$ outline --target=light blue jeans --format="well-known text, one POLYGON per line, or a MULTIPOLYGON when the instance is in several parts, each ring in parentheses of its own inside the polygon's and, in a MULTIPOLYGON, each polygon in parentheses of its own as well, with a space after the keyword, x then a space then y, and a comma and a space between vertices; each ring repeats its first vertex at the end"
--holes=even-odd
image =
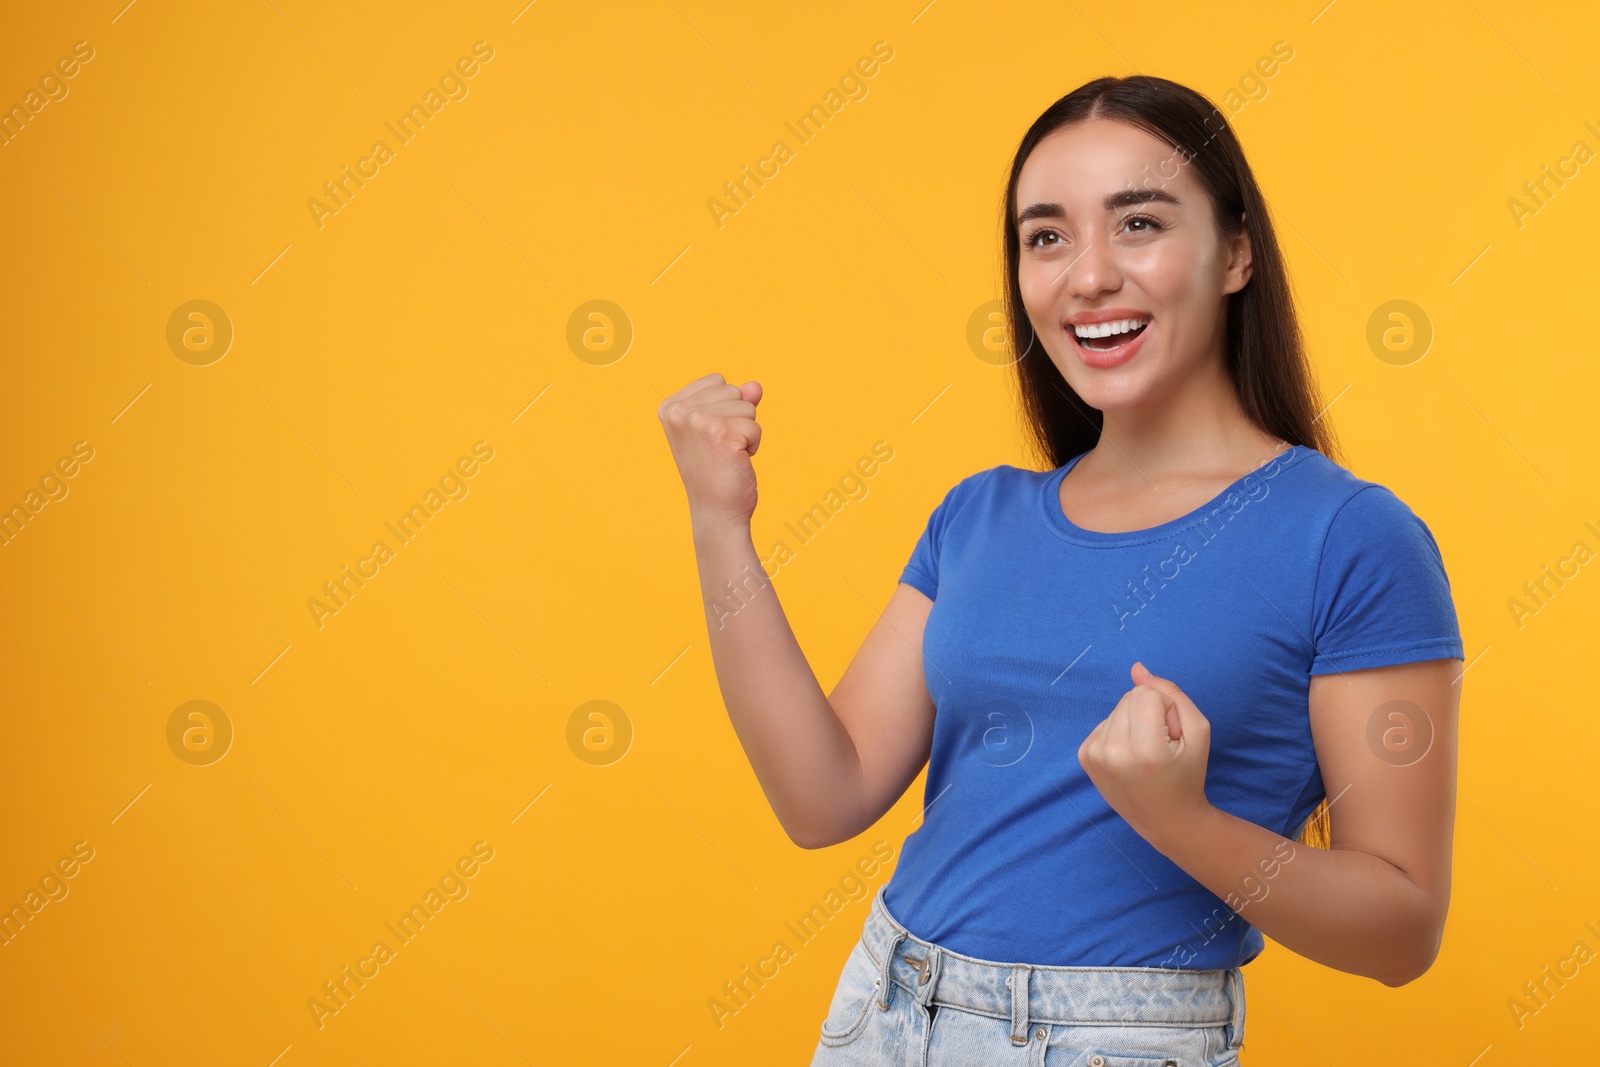
POLYGON ((1007 1065, 1018 1067, 1230 1067, 1238 1064, 1244 1035, 1245 1007, 1242 969, 1196 970, 1132 967, 1063 967, 994 962, 954 953, 914 936, 889 914, 879 887, 860 937, 846 961, 812 1060, 812 1067, 939 1067, 1007 1065))

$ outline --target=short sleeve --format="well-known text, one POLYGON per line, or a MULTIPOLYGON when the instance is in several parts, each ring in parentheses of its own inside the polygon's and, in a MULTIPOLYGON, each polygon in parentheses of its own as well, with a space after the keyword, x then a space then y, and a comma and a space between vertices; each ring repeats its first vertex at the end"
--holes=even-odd
POLYGON ((922 533, 901 573, 899 581, 912 586, 922 592, 931 600, 936 598, 940 569, 940 559, 946 530, 953 516, 959 510, 970 476, 952 487, 931 514, 922 533))
POLYGON ((1441 555, 1429 528, 1405 503, 1383 485, 1371 484, 1360 489, 1341 506, 1329 526, 1320 559, 1313 598, 1313 658, 1311 676, 1436 659, 1464 657, 1457 616, 1441 555))

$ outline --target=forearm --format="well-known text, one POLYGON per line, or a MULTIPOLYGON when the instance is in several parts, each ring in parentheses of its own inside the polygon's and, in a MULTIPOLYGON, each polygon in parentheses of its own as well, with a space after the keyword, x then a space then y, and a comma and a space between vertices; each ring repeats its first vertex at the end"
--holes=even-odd
POLYGON ((1379 857, 1360 851, 1313 849, 1208 804, 1186 827, 1170 827, 1150 840, 1155 847, 1263 933, 1301 955, 1336 969, 1369 977, 1392 986, 1406 983, 1425 971, 1437 953, 1443 919, 1431 896, 1398 868, 1379 857))
POLYGON ((853 742, 810 668, 754 548, 748 527, 737 530, 696 528, 694 537, 714 668, 729 718, 773 811, 791 838, 804 847, 819 847, 838 840, 841 826, 853 825, 861 793, 860 764, 853 742))

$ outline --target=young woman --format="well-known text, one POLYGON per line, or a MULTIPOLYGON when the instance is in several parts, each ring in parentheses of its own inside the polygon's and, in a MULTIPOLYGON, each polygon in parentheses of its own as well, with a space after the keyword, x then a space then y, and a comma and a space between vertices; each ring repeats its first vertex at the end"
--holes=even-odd
POLYGON ((923 818, 873 902, 823 1022, 813 1064, 1022 1064, 1088 1067, 1216 1067, 1237 1063, 1246 1021, 1242 967, 1263 951, 1265 935, 1322 964, 1398 987, 1427 971, 1438 951, 1448 904, 1462 642, 1442 558, 1429 529, 1394 493, 1341 467, 1306 364, 1282 257, 1261 195, 1229 123, 1203 96, 1165 79, 1095 79, 1053 104, 1021 139, 1005 195, 1006 300, 1022 405, 1044 472, 1003 465, 963 477, 934 510, 883 613, 831 694, 823 694, 762 571, 750 534, 761 386, 709 375, 687 385, 658 409, 688 494, 716 673, 735 730, 780 823, 802 848, 833 846, 871 828, 928 765, 923 818), (1328 847, 1306 847, 1335 802, 1328 847), (722 607, 731 581, 741 594, 736 615, 722 607))

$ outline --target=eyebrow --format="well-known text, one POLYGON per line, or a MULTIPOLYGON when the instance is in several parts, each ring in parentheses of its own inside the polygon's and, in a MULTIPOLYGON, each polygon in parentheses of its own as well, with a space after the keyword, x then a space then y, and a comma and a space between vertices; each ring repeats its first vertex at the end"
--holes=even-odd
MULTIPOLYGON (((1103 201, 1103 206, 1106 211, 1149 202, 1161 202, 1181 206, 1181 200, 1163 190, 1147 188, 1143 189, 1128 189, 1108 195, 1103 201)), ((1021 211, 1017 218, 1017 226, 1036 218, 1061 218, 1066 214, 1060 204, 1053 203, 1036 203, 1021 211)))

